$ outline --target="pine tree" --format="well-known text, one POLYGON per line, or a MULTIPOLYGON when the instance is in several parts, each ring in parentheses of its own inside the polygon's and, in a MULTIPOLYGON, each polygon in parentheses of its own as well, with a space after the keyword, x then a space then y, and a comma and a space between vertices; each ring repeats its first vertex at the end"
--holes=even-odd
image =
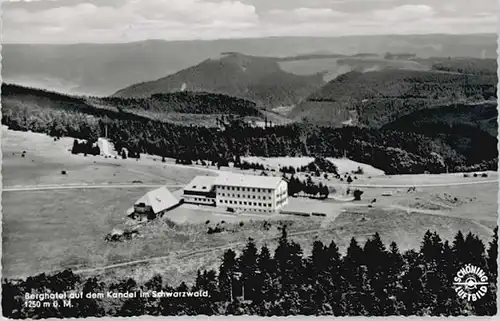
POLYGON ((363 251, 363 254, 367 269, 366 271, 367 283, 368 288, 364 289, 370 298, 366 303, 366 307, 374 315, 384 315, 389 308, 390 302, 388 301, 386 292, 388 284, 388 254, 379 234, 375 233, 365 244, 363 251))
POLYGON ((455 265, 457 266, 461 266, 467 263, 468 263, 466 250, 465 241, 464 237, 461 231, 458 231, 454 238, 453 245, 453 247, 452 247, 455 260, 455 265))
POLYGON ((454 264, 454 259, 453 250, 448 241, 445 241, 442 247, 442 255, 437 268, 440 290, 437 296, 437 303, 433 313, 436 315, 458 315, 463 307, 463 305, 460 301, 453 286, 453 280, 456 274, 457 267, 454 264))
POLYGON ((73 142, 73 144, 71 152, 72 154, 76 154, 80 153, 80 147, 78 142, 79 141, 75 139, 73 142))
MULTIPOLYGON (((145 314, 150 315, 160 315, 161 310, 160 307, 160 298, 155 298, 151 297, 144 300, 144 306, 145 314)), ((161 275, 155 275, 154 277, 144 284, 145 291, 161 291, 163 287, 163 280, 161 275)))
POLYGON ((422 302, 424 291, 424 285, 422 281, 423 280, 424 272, 422 269, 422 265, 421 258, 418 252, 411 250, 406 252, 403 257, 407 264, 402 280, 402 287, 403 289, 400 295, 400 299, 404 307, 403 315, 407 316, 414 315, 422 315, 424 307, 429 307, 422 302))
POLYGON ((364 272, 363 266, 364 264, 364 256, 362 248, 359 245, 355 238, 352 238, 348 247, 346 255, 343 259, 343 265, 342 263, 343 271, 343 275, 348 283, 349 287, 354 290, 361 291, 363 286, 364 272))
POLYGON ((342 261, 339 249, 335 242, 331 240, 331 242, 325 251, 326 261, 326 268, 329 278, 326 289, 328 292, 329 301, 333 314, 337 316, 346 315, 346 308, 343 296, 347 288, 347 284, 342 272, 342 261))
POLYGON ((488 250, 487 253, 487 262, 489 274, 490 274, 492 279, 496 279, 497 278, 498 268, 497 264, 498 252, 498 226, 494 228, 493 239, 489 244, 488 250))
POLYGON ((403 290, 401 284, 405 262, 402 256, 396 243, 393 241, 390 245, 389 251, 387 255, 388 259, 387 274, 387 294, 388 298, 392 303, 392 311, 388 311, 395 315, 401 314, 402 308, 399 304, 399 298, 403 290))
POLYGON ((245 299, 252 299, 255 295, 255 284, 257 276, 258 264, 258 251, 254 241, 250 239, 242 254, 239 259, 240 272, 242 273, 241 281, 243 284, 245 293, 244 294, 245 299))
POLYGON ((465 247, 468 263, 478 266, 482 268, 486 268, 486 264, 485 247, 484 243, 475 235, 474 236, 470 231, 465 238, 465 247))
POLYGON ((223 256, 222 263, 219 269, 219 292, 222 300, 229 301, 233 301, 235 293, 234 282, 234 274, 237 270, 237 264, 236 253, 230 249, 225 251, 223 256))
POLYGON ((255 300, 259 301, 264 300, 272 302, 278 299, 278 291, 279 289, 275 286, 276 282, 276 274, 275 263, 267 246, 263 246, 258 256, 257 264, 259 273, 256 279, 256 291, 262 295, 255 296, 255 300))

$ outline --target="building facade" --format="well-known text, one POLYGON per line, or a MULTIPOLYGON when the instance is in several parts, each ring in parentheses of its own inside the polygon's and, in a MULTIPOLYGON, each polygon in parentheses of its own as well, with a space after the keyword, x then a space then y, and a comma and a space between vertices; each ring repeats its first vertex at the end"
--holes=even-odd
POLYGON ((197 176, 184 188, 183 193, 183 197, 184 203, 191 204, 203 205, 212 206, 216 206, 216 192, 214 183, 216 178, 215 176, 197 176))
POLYGON ((239 211, 262 213, 269 213, 276 212, 288 203, 288 189, 287 182, 280 177, 271 177, 247 175, 235 174, 222 174, 216 178, 214 183, 216 191, 216 206, 239 211))

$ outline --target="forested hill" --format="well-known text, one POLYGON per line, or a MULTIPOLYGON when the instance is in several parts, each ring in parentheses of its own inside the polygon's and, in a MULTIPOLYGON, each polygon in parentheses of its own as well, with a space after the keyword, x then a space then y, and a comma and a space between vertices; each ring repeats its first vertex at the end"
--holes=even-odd
POLYGON ((240 97, 254 101, 260 106, 271 107, 286 105, 294 105, 322 86, 324 83, 322 74, 310 75, 296 75, 282 70, 275 58, 249 56, 236 53, 228 53, 223 55, 218 59, 208 59, 194 66, 157 80, 132 85, 117 92, 112 96, 119 97, 147 97, 153 94, 174 92, 183 90, 209 92, 226 94, 231 96, 240 97))
MULTIPOLYGON (((377 128, 418 110, 437 107, 454 103, 473 103, 496 99, 497 74, 484 72, 464 73, 458 71, 466 71, 475 68, 471 65, 457 62, 442 61, 434 65, 437 70, 425 71, 388 69, 376 71, 364 72, 353 71, 338 77, 330 82, 293 109, 288 116, 298 119, 305 119, 317 123, 340 125, 344 123, 373 127, 377 128)), ((488 71, 494 67, 486 67, 488 71)))
POLYGON ((155 94, 146 98, 131 98, 107 97, 89 100, 99 103, 104 103, 111 106, 125 110, 142 110, 160 113, 169 113, 174 112, 179 113, 202 114, 232 114, 240 116, 261 116, 254 102, 238 98, 220 94, 201 92, 191 92, 185 91, 181 92, 162 94, 155 94))
POLYGON ((431 135, 442 133, 444 130, 460 132, 463 135, 468 132, 470 133, 474 131, 481 132, 492 137, 497 137, 498 133, 498 118, 497 102, 492 102, 488 102, 476 104, 453 104, 437 108, 421 110, 411 113, 383 126, 382 128, 401 131, 415 132, 419 132, 431 135))
POLYGON ((135 154, 139 152, 180 159, 191 160, 204 159, 218 162, 231 160, 237 156, 302 156, 347 157, 355 161, 369 164, 390 174, 459 171, 496 169, 497 163, 496 137, 478 142, 474 139, 470 140, 467 133, 445 133, 438 137, 421 133, 398 130, 380 130, 350 127, 342 128, 322 127, 306 123, 262 128, 253 128, 238 120, 230 121, 224 130, 196 125, 180 125, 162 121, 120 108, 113 107, 109 104, 97 108, 84 98, 72 97, 3 84, 2 99, 3 104, 2 123, 15 130, 27 130, 46 133, 53 136, 67 136, 91 140, 104 135, 104 127, 107 123, 108 135, 117 148, 126 147, 135 154))
POLYGON ((222 114, 229 115, 262 117, 254 102, 220 94, 183 92, 168 94, 158 94, 150 97, 133 99, 113 97, 88 97, 70 96, 38 89, 24 87, 8 84, 2 84, 2 101, 6 110, 12 107, 33 104, 38 105, 42 108, 60 109, 66 111, 71 110, 94 115, 107 115, 113 118, 130 118, 129 114, 155 119, 166 119, 168 114, 173 113, 209 115, 213 114, 217 115, 222 114))

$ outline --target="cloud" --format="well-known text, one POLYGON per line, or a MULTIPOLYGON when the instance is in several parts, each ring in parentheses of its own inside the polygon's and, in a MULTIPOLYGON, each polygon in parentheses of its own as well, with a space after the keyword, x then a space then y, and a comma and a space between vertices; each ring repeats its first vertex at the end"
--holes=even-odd
POLYGON ((7 42, 41 42, 56 43, 79 42, 118 42, 148 39, 207 39, 237 37, 284 36, 334 36, 358 34, 496 32, 496 16, 486 8, 495 6, 495 0, 475 0, 473 5, 467 0, 442 0, 438 3, 434 0, 278 0, 26 0, 12 0, 5 4, 3 15, 3 39, 7 42))
POLYGON ((4 9, 4 40, 8 42, 23 41, 19 38, 47 39, 53 42, 65 42, 71 39, 83 39, 83 41, 93 41, 101 39, 107 41, 114 36, 116 41, 121 41, 120 37, 129 32, 132 38, 163 38, 165 34, 176 38, 176 34, 182 38, 184 34, 192 34, 194 30, 199 33, 199 38, 214 37, 214 31, 231 31, 251 26, 257 23, 259 19, 254 7, 238 1, 228 0, 217 2, 201 0, 123 0, 123 6, 117 7, 87 3, 82 3, 71 6, 57 6, 41 11, 31 12, 23 8, 4 9), (30 29, 26 38, 26 29, 30 29), (95 32, 100 29, 100 33, 95 32))
POLYGON ((301 7, 296 9, 288 10, 272 10, 264 14, 264 18, 271 21, 273 20, 279 23, 280 22, 300 23, 307 22, 316 22, 321 21, 328 22, 332 22, 333 19, 337 19, 346 16, 346 14, 329 8, 311 8, 301 7))
POLYGON ((435 9, 427 5, 402 5, 394 8, 379 10, 375 10, 373 14, 375 19, 379 20, 394 21, 411 21, 427 19, 432 17, 436 14, 435 9))

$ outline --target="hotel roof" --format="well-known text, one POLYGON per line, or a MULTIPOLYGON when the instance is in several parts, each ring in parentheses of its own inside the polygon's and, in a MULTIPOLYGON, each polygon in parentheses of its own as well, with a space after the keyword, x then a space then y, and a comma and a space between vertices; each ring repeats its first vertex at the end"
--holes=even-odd
POLYGON ((282 177, 260 176, 252 175, 248 175, 229 173, 223 173, 218 176, 215 180, 215 185, 246 187, 255 188, 276 189, 279 183, 283 180, 282 177))
POLYGON ((197 176, 183 189, 186 191, 209 192, 215 184, 215 182, 216 176, 197 176))

